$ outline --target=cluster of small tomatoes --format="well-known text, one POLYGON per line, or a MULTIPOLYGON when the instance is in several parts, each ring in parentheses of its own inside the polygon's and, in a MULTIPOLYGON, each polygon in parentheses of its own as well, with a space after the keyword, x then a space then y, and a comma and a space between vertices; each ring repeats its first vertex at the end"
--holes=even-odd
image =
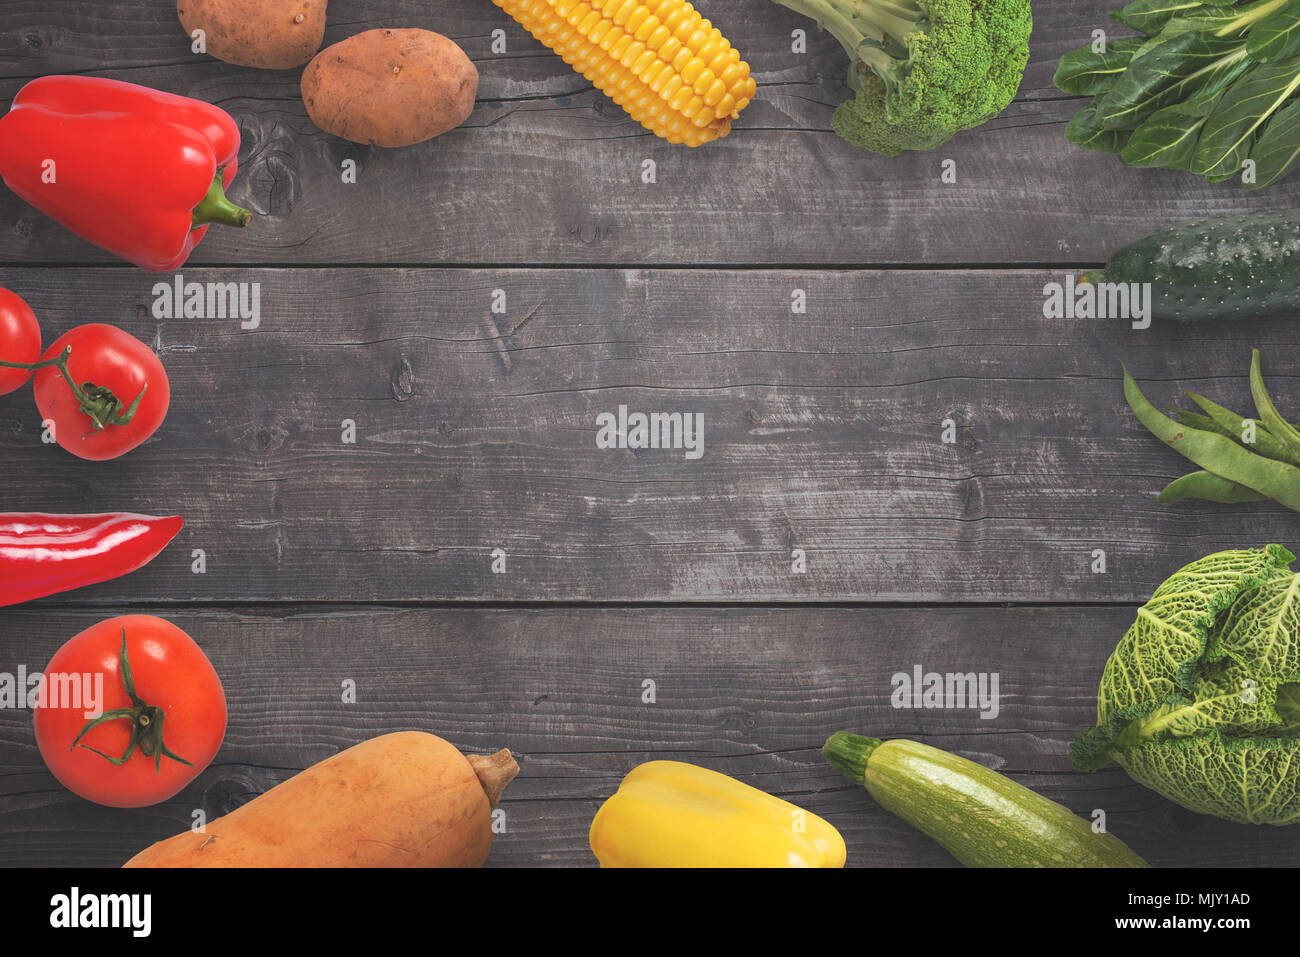
POLYGON ((0 396, 14 392, 32 378, 36 404, 44 426, 60 446, 80 458, 99 461, 117 458, 148 440, 163 422, 170 402, 170 386, 161 361, 150 347, 121 329, 104 323, 83 324, 65 333, 42 353, 42 335, 36 315, 24 300, 8 289, 0 289, 0 396))

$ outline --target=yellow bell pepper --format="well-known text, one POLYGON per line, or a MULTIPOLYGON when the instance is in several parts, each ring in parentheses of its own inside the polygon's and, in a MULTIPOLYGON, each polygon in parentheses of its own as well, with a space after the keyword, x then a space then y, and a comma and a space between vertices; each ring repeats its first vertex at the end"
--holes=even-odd
POLYGON ((651 761, 635 768, 624 778, 618 791, 601 806, 590 828, 590 847, 603 867, 844 867, 846 851, 842 837, 829 822, 796 806, 718 772, 676 761, 651 761))

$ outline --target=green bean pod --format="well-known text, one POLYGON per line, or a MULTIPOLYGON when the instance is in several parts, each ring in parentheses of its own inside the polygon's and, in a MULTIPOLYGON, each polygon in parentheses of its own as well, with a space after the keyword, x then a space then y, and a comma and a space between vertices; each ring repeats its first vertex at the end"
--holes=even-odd
POLYGON ((1293 453, 1300 456, 1300 432, 1280 415, 1267 391, 1262 376, 1260 352, 1255 348, 1252 352, 1252 361, 1250 371, 1250 387, 1260 417, 1272 433, 1293 453))
POLYGON ((1180 409, 1175 411, 1178 420, 1184 425, 1204 431, 1219 433, 1235 440, 1235 434, 1230 434, 1218 423, 1208 416, 1180 409))
POLYGON ((1202 468, 1216 475, 1254 490, 1296 511, 1300 511, 1300 468, 1260 456, 1243 448, 1225 436, 1187 427, 1166 416, 1147 400, 1125 367, 1124 372, 1124 389, 1126 400, 1139 421, 1160 440, 1202 468))
POLYGON ((1202 470, 1187 474, 1171 482, 1155 499, 1155 503, 1168 503, 1191 499, 1196 499, 1225 504, 1236 504, 1268 500, 1266 496, 1247 487, 1207 471, 1202 470))
POLYGON ((1284 442, 1273 434, 1262 420, 1240 415, 1200 395, 1188 392, 1188 396, 1207 413, 1215 427, 1209 430, 1223 433, 1243 447, 1267 458, 1290 463, 1300 468, 1300 452, 1294 451, 1284 442), (1255 421, 1255 443, 1247 443, 1242 436, 1242 424, 1247 421, 1255 421))

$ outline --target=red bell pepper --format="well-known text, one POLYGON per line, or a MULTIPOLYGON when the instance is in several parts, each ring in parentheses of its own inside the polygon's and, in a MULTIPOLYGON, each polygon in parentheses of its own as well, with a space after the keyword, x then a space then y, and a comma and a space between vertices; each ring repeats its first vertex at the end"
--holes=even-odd
POLYGON ((245 227, 252 214, 229 201, 224 192, 236 174, 240 135, 234 120, 222 109, 204 102, 110 79, 55 75, 32 80, 19 91, 8 113, 0 118, 0 177, 18 196, 85 239, 149 271, 164 272, 181 267, 212 223, 245 227))
POLYGON ((0 513, 0 608, 119 577, 147 565, 179 532, 184 523, 179 516, 159 518, 127 513, 74 515, 0 513))

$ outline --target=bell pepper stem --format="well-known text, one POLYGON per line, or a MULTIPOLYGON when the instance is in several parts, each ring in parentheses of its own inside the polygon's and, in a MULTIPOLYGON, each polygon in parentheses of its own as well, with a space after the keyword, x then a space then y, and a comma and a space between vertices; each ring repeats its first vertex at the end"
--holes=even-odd
POLYGON ((223 178, 224 167, 218 167, 213 180, 204 198, 193 210, 192 227, 197 228, 204 225, 217 224, 244 228, 251 221, 252 213, 248 210, 238 206, 229 200, 224 193, 223 178))

